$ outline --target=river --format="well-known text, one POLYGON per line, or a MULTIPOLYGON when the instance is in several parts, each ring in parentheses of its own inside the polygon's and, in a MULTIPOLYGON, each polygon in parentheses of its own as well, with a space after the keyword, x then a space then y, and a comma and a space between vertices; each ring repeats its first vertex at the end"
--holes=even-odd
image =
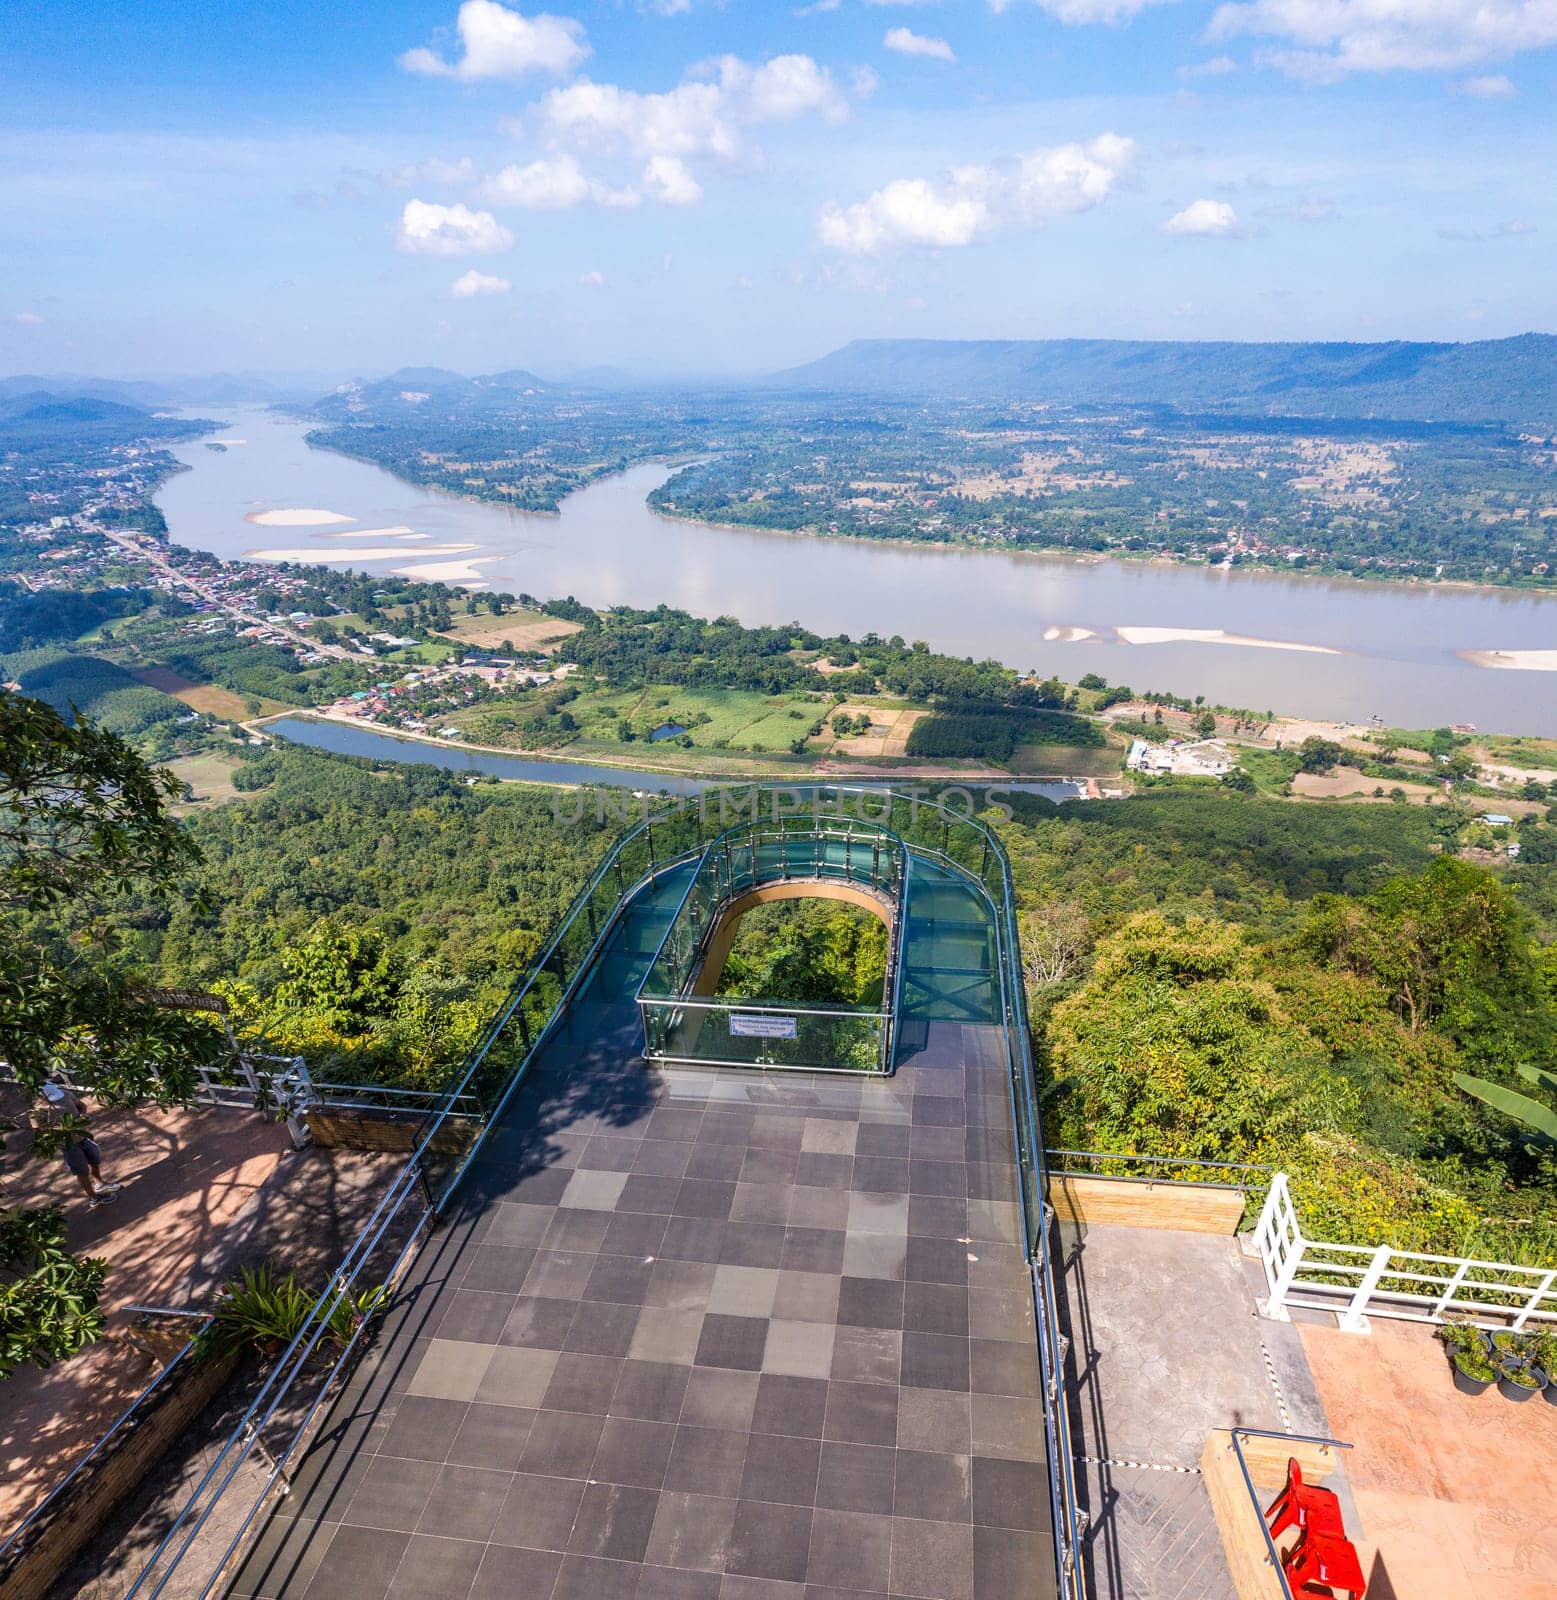
MULTIPOLYGON (((601 764, 510 755, 403 737, 369 726, 360 726, 304 715, 285 715, 266 721, 265 732, 288 741, 347 755, 434 765, 443 769, 547 785, 616 787, 688 798, 722 786, 747 787, 755 780, 779 787, 804 788, 827 779, 707 779, 601 764)), ((1003 782, 970 779, 962 786, 980 800, 1012 793, 1037 794, 1058 802, 1077 798, 1085 791, 1080 784, 1014 780, 1003 782)), ((914 777, 908 772, 901 781, 885 779, 838 779, 851 787, 913 787, 914 777)), ((922 789, 942 794, 957 787, 957 779, 921 780, 922 789)))
POLYGON ((173 452, 192 470, 173 477, 157 497, 174 541, 232 559, 257 550, 288 550, 380 572, 421 565, 452 571, 460 563, 490 587, 549 598, 570 594, 591 605, 677 606, 704 617, 730 614, 747 624, 799 622, 816 632, 922 638, 935 648, 1074 680, 1090 671, 1141 689, 1162 689, 1256 710, 1418 727, 1464 722, 1489 730, 1557 735, 1557 674, 1474 667, 1455 652, 1557 649, 1557 598, 1524 592, 1354 582, 1271 573, 813 538, 709 527, 657 515, 644 500, 669 474, 662 465, 637 466, 567 497, 558 516, 532 515, 415 486, 375 466, 307 447, 302 424, 252 408, 221 408, 232 425, 210 437, 233 442, 221 452, 194 441, 173 452), (1199 640, 1128 643, 1118 629, 1213 630, 1266 645, 1199 640), (346 519, 323 526, 256 526, 247 515, 309 507, 346 519), (1090 630, 1086 641, 1044 638, 1047 630, 1090 630))

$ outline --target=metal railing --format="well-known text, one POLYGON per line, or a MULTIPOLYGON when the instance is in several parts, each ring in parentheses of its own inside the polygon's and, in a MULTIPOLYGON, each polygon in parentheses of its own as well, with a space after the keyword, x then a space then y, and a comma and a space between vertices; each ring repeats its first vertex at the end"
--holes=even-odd
POLYGON ((1557 1268, 1534 1267, 1402 1250, 1390 1245, 1362 1246, 1311 1241, 1304 1235, 1285 1172, 1275 1173, 1253 1235, 1267 1281, 1266 1315, 1287 1321, 1289 1306, 1335 1312, 1344 1331, 1365 1332, 1369 1315, 1437 1324, 1450 1317, 1492 1330, 1522 1330, 1532 1321, 1557 1325, 1557 1268))
POLYGON ((1267 1188, 1273 1167, 1254 1163, 1219 1161, 1185 1157, 1167 1157, 1129 1153, 1066 1150, 1050 1148, 1045 1151, 1049 1177, 1105 1177, 1118 1181, 1142 1183, 1148 1185, 1175 1183, 1248 1192, 1267 1188), (1078 1169, 1068 1164, 1079 1160, 1088 1164, 1078 1169), (1145 1172, 1120 1169, 1147 1168, 1145 1172), (1261 1175, 1256 1179, 1247 1178, 1247 1174, 1261 1175))
POLYGON ((1268 1430, 1236 1427, 1229 1430, 1232 1446, 1254 1514, 1261 1528, 1269 1562, 1283 1594, 1290 1600, 1295 1600, 1286 1572, 1266 1518, 1265 1511, 1242 1448, 1242 1438, 1274 1438, 1285 1443, 1300 1443, 1346 1449, 1352 1448, 1351 1443, 1321 1436, 1306 1436, 1268 1430))

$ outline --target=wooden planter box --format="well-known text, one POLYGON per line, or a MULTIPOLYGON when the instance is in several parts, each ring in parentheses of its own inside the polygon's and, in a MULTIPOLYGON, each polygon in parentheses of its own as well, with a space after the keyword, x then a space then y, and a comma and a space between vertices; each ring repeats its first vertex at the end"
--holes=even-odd
POLYGON ((1117 1225, 1230 1235, 1236 1234, 1246 1202, 1242 1190, 1195 1183, 1164 1181, 1137 1181, 1085 1175, 1054 1175, 1048 1182, 1048 1199, 1062 1222, 1090 1225, 1117 1225))
POLYGON ((131 1418, 69 1482, 55 1500, 0 1561, 0 1593, 8 1600, 43 1600, 60 1575, 195 1418, 231 1382, 244 1356, 238 1349, 200 1362, 189 1355, 146 1399, 131 1418))

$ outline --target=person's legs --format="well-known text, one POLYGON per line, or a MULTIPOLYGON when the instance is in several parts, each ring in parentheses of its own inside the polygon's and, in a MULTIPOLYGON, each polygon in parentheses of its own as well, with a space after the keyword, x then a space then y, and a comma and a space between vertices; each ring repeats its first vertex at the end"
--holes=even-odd
POLYGON ((104 1183, 101 1173, 101 1151, 95 1139, 87 1138, 80 1142, 95 1188, 97 1197, 106 1198, 118 1193, 123 1185, 113 1182, 104 1183))
POLYGON ((82 1144, 74 1144, 66 1147, 63 1153, 65 1163, 70 1171, 89 1200, 95 1201, 97 1197, 97 1187, 92 1169, 94 1165, 89 1160, 82 1144))

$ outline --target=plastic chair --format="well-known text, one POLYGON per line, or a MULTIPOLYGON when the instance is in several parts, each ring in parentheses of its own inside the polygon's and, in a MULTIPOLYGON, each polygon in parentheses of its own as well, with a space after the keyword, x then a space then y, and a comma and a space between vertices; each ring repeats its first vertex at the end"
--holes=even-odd
POLYGON ((1283 1568, 1292 1593, 1311 1592, 1309 1585, 1321 1584, 1332 1593, 1344 1589, 1353 1600, 1362 1600, 1366 1592, 1366 1584, 1355 1549, 1348 1539, 1322 1536, 1311 1530, 1305 1531, 1283 1560, 1283 1568))
POLYGON ((1287 1485, 1266 1512, 1272 1539, 1293 1526, 1305 1533, 1310 1530, 1331 1537, 1344 1538, 1345 1530, 1338 1499, 1333 1491, 1304 1483, 1298 1461, 1289 1457, 1287 1485))

